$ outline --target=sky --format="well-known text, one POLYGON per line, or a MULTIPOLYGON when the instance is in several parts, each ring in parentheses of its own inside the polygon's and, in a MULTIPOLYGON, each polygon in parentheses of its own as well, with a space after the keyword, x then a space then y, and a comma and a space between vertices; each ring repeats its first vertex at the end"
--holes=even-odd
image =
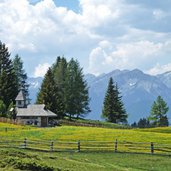
POLYGON ((46 72, 49 66, 53 64, 58 56, 62 56, 66 57, 68 61, 72 58, 76 59, 80 62, 80 66, 83 67, 84 73, 91 73, 97 75, 109 72, 116 69, 122 70, 127 69, 132 70, 137 68, 149 74, 154 75, 166 72, 171 70, 171 0, 157 0, 153 1, 145 0, 19 0, 0 0, 0 39, 9 49, 12 59, 17 53, 21 57, 24 63, 24 67, 29 77, 34 77, 43 76, 46 72))

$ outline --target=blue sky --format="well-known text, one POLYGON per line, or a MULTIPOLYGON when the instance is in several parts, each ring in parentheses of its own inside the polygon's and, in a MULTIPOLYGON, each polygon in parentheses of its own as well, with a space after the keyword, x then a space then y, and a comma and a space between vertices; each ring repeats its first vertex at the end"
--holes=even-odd
MULTIPOLYGON (((57 6, 65 7, 70 10, 72 10, 76 12, 79 12, 80 8, 79 7, 79 0, 54 0, 54 2, 56 5, 57 6)), ((41 1, 39 0, 29 0, 30 3, 35 4, 41 1)))
POLYGON ((155 0, 155 2, 147 0, 138 1, 136 0, 54 0, 20 0, 20 4, 18 0, 0 0, 0 40, 8 46, 13 58, 15 54, 19 54, 24 62, 25 69, 29 76, 43 76, 47 69, 55 60, 57 56, 64 56, 69 60, 73 57, 78 59, 85 73, 92 73, 96 75, 109 72, 115 69, 132 69, 139 68, 145 72, 153 75, 171 71, 171 11, 171 0, 155 0))

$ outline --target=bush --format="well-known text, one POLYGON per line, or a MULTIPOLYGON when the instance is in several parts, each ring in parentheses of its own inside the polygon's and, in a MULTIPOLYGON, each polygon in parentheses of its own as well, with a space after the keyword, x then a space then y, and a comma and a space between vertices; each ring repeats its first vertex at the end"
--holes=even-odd
POLYGON ((52 167, 48 166, 43 163, 40 162, 36 160, 33 161, 33 160, 27 158, 23 159, 21 159, 17 157, 9 157, 6 162, 10 165, 14 167, 16 169, 27 170, 36 171, 34 170, 43 171, 52 171, 55 169, 52 167))

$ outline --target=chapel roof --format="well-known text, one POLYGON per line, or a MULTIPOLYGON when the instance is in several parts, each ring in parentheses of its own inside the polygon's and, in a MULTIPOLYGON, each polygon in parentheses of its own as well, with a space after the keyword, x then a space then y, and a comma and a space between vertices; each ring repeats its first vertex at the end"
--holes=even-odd
POLYGON ((49 110, 45 109, 45 105, 43 104, 36 104, 32 105, 29 105, 25 108, 17 108, 17 116, 29 116, 27 117, 32 116, 42 116, 53 117, 57 117, 57 115, 49 110))

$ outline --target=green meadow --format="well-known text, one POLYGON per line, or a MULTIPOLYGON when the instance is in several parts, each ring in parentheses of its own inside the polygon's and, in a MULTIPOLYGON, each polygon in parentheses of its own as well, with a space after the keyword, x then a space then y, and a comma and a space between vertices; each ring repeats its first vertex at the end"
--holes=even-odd
POLYGON ((47 171, 87 171, 171 171, 171 158, 168 156, 162 156, 143 154, 116 153, 106 152, 101 153, 93 152, 95 153, 88 152, 84 153, 84 152, 80 153, 72 152, 53 153, 49 153, 30 151, 25 150, 21 149, 22 150, 4 149, 0 149, 0 171, 16 171, 20 170, 47 171))
POLYGON ((27 127, 21 126, 0 124, 0 136, 1 138, 20 139, 20 140, 25 138, 32 139, 53 140, 75 141, 81 140, 84 141, 115 141, 117 138, 119 142, 120 141, 142 142, 151 142, 163 144, 171 144, 171 128, 169 127, 154 128, 144 129, 118 129, 104 128, 92 127, 70 126, 62 126, 51 128, 41 128, 27 127), (15 128, 11 130, 10 129, 6 131, 5 130, 6 126, 8 128, 15 128))
POLYGON ((171 171, 171 162, 170 153, 164 154, 155 153, 150 155, 150 142, 153 142, 155 146, 156 144, 165 145, 171 147, 171 128, 169 127, 158 128, 140 129, 125 129, 103 128, 93 127, 71 126, 65 126, 67 125, 51 128, 39 128, 22 126, 0 123, 0 134, 1 140, 19 140, 23 141, 25 137, 26 138, 33 141, 52 142, 50 141, 59 142, 74 142, 77 150, 77 142, 80 141, 81 143, 81 149, 83 142, 85 146, 94 142, 113 142, 111 146, 112 150, 108 151, 94 151, 84 150, 80 152, 75 151, 59 152, 53 152, 48 151, 44 152, 31 149, 8 148, 0 147, 0 170, 8 171, 13 170, 41 170, 45 171, 56 170, 73 170, 92 171, 96 170, 101 171, 111 170, 122 171, 145 171, 143 170, 152 171, 171 171), (128 147, 119 145, 124 142, 135 143, 146 143, 148 147, 147 150, 140 151, 140 154, 136 153, 136 149, 130 152, 129 149, 133 150, 130 143, 128 147), (113 147, 116 139, 118 140, 118 153, 114 153, 113 147))

